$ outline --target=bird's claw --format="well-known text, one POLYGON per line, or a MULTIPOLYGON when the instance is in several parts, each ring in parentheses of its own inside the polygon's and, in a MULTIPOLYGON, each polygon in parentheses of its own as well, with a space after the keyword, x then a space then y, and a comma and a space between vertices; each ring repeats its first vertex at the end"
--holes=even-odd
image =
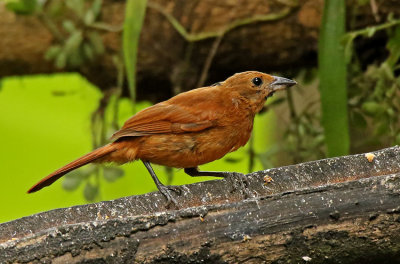
POLYGON ((180 186, 172 185, 170 186, 166 186, 168 189, 174 192, 178 195, 181 195, 183 192, 183 188, 180 186))
POLYGON ((175 198, 172 196, 171 191, 177 193, 175 194, 181 195, 182 193, 182 187, 178 186, 165 186, 163 185, 158 188, 160 192, 167 200, 167 202, 165 206, 167 208, 169 208, 172 203, 175 207, 178 207, 178 204, 175 198))
POLYGON ((249 184, 249 181, 245 174, 236 172, 231 172, 233 173, 229 173, 229 177, 233 183, 234 189, 240 189, 241 193, 247 198, 253 197, 253 195, 248 188, 249 184))

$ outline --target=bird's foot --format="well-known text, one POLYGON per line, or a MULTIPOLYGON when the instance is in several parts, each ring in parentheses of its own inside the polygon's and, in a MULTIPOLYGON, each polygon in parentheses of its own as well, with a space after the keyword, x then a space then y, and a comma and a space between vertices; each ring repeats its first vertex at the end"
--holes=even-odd
POLYGON ((175 207, 178 207, 178 204, 176 200, 173 196, 171 192, 171 191, 177 193, 175 194, 181 195, 183 191, 181 186, 170 186, 160 185, 162 186, 158 186, 158 188, 160 192, 167 200, 167 202, 165 206, 167 208, 169 208, 171 204, 175 205, 175 207))
POLYGON ((254 195, 252 194, 248 188, 249 185, 249 181, 245 174, 236 172, 231 172, 228 177, 231 181, 235 190, 239 189, 239 190, 245 197, 246 198, 254 197, 254 195))

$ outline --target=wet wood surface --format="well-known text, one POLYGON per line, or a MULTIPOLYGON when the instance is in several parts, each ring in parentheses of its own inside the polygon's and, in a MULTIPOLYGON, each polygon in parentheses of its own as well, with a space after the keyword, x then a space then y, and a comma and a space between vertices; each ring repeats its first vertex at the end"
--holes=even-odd
POLYGON ((400 147, 394 147, 371 153, 333 158, 256 172, 248 175, 250 182, 249 189, 255 196, 245 199, 240 191, 233 188, 234 182, 222 180, 204 182, 184 186, 185 194, 177 198, 181 208, 164 209, 165 199, 157 193, 129 197, 94 204, 58 209, 0 224, 0 263, 40 261, 58 263, 78 263, 89 261, 113 263, 130 262, 198 263, 202 262, 227 263, 299 263, 313 261, 309 263, 394 263, 386 261, 400 261, 400 147), (264 178, 271 177, 274 181, 266 184, 264 178))

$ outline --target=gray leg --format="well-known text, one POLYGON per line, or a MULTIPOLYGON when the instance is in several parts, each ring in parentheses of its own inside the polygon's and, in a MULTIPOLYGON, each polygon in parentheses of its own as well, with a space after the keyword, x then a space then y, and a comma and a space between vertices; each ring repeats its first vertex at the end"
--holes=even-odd
POLYGON ((166 207, 170 207, 168 206, 172 203, 176 206, 177 206, 177 202, 173 196, 172 196, 170 191, 173 191, 179 194, 181 194, 181 190, 179 186, 166 186, 161 183, 151 166, 151 164, 147 161, 142 161, 150 174, 159 191, 166 197, 167 201, 166 207))

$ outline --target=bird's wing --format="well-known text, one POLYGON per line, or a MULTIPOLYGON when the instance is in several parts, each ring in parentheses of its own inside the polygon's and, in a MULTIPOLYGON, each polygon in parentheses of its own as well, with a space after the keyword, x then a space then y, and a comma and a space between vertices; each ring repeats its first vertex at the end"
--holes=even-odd
POLYGON ((141 111, 126 121, 123 127, 112 136, 111 140, 116 140, 122 137, 139 136, 169 133, 174 133, 197 132, 215 126, 217 122, 218 117, 222 115, 224 110, 219 103, 215 101, 215 95, 211 96, 205 90, 197 89, 176 96, 167 101, 154 105, 141 111))

